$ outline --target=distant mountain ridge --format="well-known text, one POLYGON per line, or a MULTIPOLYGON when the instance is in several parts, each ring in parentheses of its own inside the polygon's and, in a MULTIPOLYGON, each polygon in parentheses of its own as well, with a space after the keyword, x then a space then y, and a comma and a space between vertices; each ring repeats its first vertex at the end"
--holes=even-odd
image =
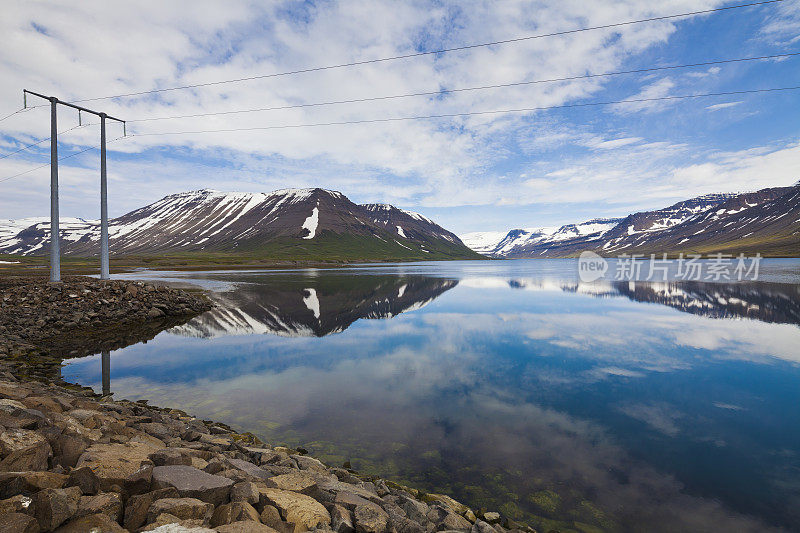
MULTIPOLYGON (((206 189, 169 195, 158 201, 109 221, 110 252, 117 255, 191 254, 221 254, 298 259, 373 260, 407 260, 480 258, 455 235, 424 216, 384 204, 357 205, 339 192, 313 188, 279 190, 268 193, 230 193, 206 189)), ((31 219, 26 227, 26 220, 0 221, 0 253, 28 255, 46 254, 49 249, 49 219, 31 219)), ((60 228, 62 254, 84 256, 96 255, 99 250, 99 221, 76 219, 62 219, 60 228)))
POLYGON ((789 187, 769 188, 753 192, 729 194, 708 194, 680 202, 659 210, 638 212, 622 218, 594 219, 578 224, 565 225, 557 228, 514 229, 492 244, 485 239, 478 241, 469 233, 461 238, 475 250, 492 257, 505 258, 539 258, 574 257, 587 250, 606 256, 615 256, 620 254, 741 253, 780 256, 800 256, 800 183, 789 187))

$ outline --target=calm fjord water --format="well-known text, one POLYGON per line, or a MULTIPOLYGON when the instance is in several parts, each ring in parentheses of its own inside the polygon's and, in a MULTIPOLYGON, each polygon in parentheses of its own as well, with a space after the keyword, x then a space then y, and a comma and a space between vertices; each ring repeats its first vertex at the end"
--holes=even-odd
MULTIPOLYGON (((333 465, 350 459, 354 468, 432 491, 445 492, 475 507, 483 507, 544 526, 568 525, 577 530, 762 531, 772 526, 800 531, 800 260, 764 260, 759 283, 625 282, 578 283, 574 260, 532 260, 528 261, 421 263, 324 270, 173 273, 141 272, 126 277, 189 281, 213 290, 219 307, 150 341, 111 353, 111 388, 116 398, 145 399, 256 433, 268 442, 301 445, 333 465)), ((64 378, 101 389, 100 355, 73 360, 63 370, 64 378)))

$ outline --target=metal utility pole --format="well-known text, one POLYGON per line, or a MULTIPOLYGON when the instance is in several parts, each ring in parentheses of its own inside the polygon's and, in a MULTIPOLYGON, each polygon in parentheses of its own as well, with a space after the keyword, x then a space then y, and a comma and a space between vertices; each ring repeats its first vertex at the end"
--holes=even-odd
POLYGON ((106 155, 106 121, 107 115, 104 113, 100 113, 101 125, 100 173, 101 173, 100 189, 101 201, 101 279, 106 280, 110 278, 109 265, 108 223, 107 194, 107 178, 106 155))
POLYGON ((59 203, 58 192, 57 111, 57 105, 60 104, 78 110, 80 119, 80 113, 85 112, 98 116, 100 120, 101 132, 100 161, 101 181, 100 185, 101 207, 101 279, 109 279, 108 211, 107 206, 107 176, 106 153, 106 119, 114 120, 123 124, 123 131, 125 131, 125 121, 108 115, 103 112, 98 112, 73 104, 59 100, 55 97, 50 97, 27 90, 23 90, 24 108, 27 108, 27 94, 48 100, 51 106, 51 236, 50 257, 51 269, 50 278, 51 282, 61 282, 60 265, 59 203))
POLYGON ((57 107, 58 101, 55 97, 50 99, 51 109, 51 138, 50 142, 51 146, 51 236, 50 259, 51 266, 50 273, 50 282, 61 282, 60 267, 60 248, 59 215, 58 176, 57 121, 57 107))

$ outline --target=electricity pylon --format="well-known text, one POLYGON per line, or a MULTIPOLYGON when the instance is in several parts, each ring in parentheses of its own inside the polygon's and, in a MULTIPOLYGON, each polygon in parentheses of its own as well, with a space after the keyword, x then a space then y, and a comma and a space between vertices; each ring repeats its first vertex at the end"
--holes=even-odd
POLYGON ((107 210, 107 177, 106 154, 106 118, 122 123, 125 130, 125 121, 81 106, 62 101, 55 97, 49 97, 26 89, 23 90, 24 108, 27 108, 27 94, 49 100, 51 109, 51 230, 50 263, 50 282, 61 282, 60 261, 59 207, 58 184, 58 158, 57 135, 57 105, 61 104, 78 110, 80 119, 80 112, 84 112, 98 116, 100 120, 101 131, 100 164, 101 179, 100 183, 101 205, 101 279, 109 279, 108 215, 107 210))

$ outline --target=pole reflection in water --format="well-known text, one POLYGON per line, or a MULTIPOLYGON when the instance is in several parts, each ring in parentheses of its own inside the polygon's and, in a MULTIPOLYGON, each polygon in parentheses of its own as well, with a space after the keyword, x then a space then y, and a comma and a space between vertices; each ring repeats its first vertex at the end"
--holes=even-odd
POLYGON ((101 355, 102 365, 102 391, 103 395, 110 395, 110 351, 102 351, 101 355))

